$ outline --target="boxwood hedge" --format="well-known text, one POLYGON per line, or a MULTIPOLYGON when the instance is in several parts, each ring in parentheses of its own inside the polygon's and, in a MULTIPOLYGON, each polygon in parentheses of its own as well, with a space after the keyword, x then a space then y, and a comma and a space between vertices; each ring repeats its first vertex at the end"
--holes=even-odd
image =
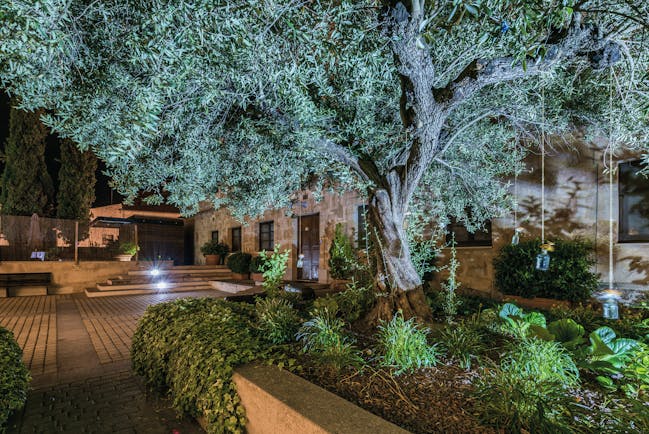
POLYGON ((498 290, 505 294, 530 298, 541 297, 578 302, 588 300, 598 284, 598 276, 591 271, 595 263, 593 243, 583 240, 556 240, 555 245, 555 251, 550 253, 551 260, 548 272, 534 269, 536 257, 540 252, 541 243, 539 239, 521 242, 517 245, 507 245, 502 248, 498 256, 494 259, 495 275, 495 283, 498 290))
POLYGON ((139 323, 133 339, 131 353, 134 370, 143 377, 146 384, 159 390, 168 392, 177 411, 194 416, 206 416, 209 433, 244 433, 245 413, 231 379, 234 367, 265 357, 269 349, 255 331, 255 313, 254 306, 242 303, 234 303, 216 299, 203 298, 199 299, 186 299, 150 306, 139 323))
POLYGON ((22 351, 16 342, 12 332, 0 327, 0 433, 6 432, 6 423, 11 413, 16 410, 22 408, 25 403, 27 396, 29 382, 31 378, 29 372, 22 361, 22 351))

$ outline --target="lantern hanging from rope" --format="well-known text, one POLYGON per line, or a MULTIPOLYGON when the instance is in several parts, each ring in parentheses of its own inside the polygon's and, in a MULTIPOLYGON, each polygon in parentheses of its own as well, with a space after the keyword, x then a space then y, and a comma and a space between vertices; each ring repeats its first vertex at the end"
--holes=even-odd
POLYGON ((545 102, 544 91, 542 91, 542 114, 541 137, 540 143, 541 159, 541 252, 536 256, 535 269, 541 271, 548 271, 550 264, 550 252, 554 251, 554 243, 550 242, 546 242, 545 237, 545 102))

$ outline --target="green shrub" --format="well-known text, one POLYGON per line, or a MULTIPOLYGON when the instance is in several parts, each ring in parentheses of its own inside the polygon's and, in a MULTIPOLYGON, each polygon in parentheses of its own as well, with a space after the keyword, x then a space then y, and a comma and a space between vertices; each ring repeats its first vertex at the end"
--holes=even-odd
POLYGON ((258 323, 257 325, 263 338, 274 344, 282 344, 293 340, 300 324, 300 319, 292 305, 287 300, 280 298, 266 298, 257 300, 255 306, 258 323))
POLYGON ((228 267, 232 272, 240 274, 246 274, 250 272, 250 268, 252 256, 251 254, 242 252, 237 252, 232 254, 227 258, 226 263, 228 267))
POLYGON ((357 259, 354 250, 351 238, 345 233, 343 224, 339 223, 335 227, 334 237, 329 250, 329 258, 328 262, 329 268, 329 272, 332 278, 337 279, 347 279, 352 277, 357 267, 357 259))
POLYGON ((0 327, 0 433, 4 433, 6 429, 5 425, 11 413, 23 407, 26 401, 29 382, 31 378, 29 373, 22 360, 22 351, 15 340, 12 332, 0 327))
POLYGON ((476 409, 483 423, 496 427, 507 432, 571 432, 568 426, 570 422, 570 412, 573 401, 568 391, 579 384, 579 372, 572 358, 560 344, 532 338, 515 342, 501 360, 500 364, 484 370, 483 374, 476 383, 476 409))
POLYGON ((267 294, 274 297, 278 292, 287 268, 288 257, 291 250, 280 251, 280 245, 278 244, 274 246, 274 251, 270 254, 264 251, 260 252, 260 257, 262 258, 263 262, 261 266, 261 270, 263 273, 263 286, 267 294))
POLYGON ((485 346, 483 341, 484 337, 483 335, 474 324, 473 324, 464 321, 454 325, 447 325, 442 332, 440 336, 439 342, 441 346, 450 360, 457 361, 460 366, 465 369, 470 369, 474 359, 478 359, 481 354, 485 351, 485 346))
POLYGON ((436 345, 429 345, 427 341, 428 329, 424 328, 419 328, 413 319, 405 321, 400 311, 388 322, 383 321, 379 326, 378 342, 382 365, 396 368, 395 375, 407 372, 411 372, 419 368, 437 365, 437 350, 436 345))
POLYGON ((255 334, 255 312, 253 306, 242 303, 232 303, 217 299, 204 298, 200 299, 183 299, 151 306, 147 310, 139 323, 133 338, 131 353, 133 366, 136 373, 143 376, 146 384, 161 390, 167 390, 177 411, 195 416, 206 415, 209 433, 242 433, 245 422, 245 413, 230 378, 235 367, 266 356, 267 348, 255 334))
POLYGON ((264 258, 260 256, 255 256, 251 258, 249 272, 254 273, 261 273, 263 270, 264 258))
POLYGON ((542 297, 578 302, 588 300, 598 284, 598 275, 592 273, 591 269, 595 262, 593 244, 587 241, 579 240, 556 240, 555 245, 555 251, 550 253, 551 258, 549 270, 544 272, 535 269, 535 259, 540 250, 541 240, 524 241, 517 245, 506 244, 501 250, 498 256, 494 259, 495 275, 495 283, 498 290, 505 294, 520 296, 529 298, 542 297))
POLYGON ((229 246, 225 243, 219 242, 216 240, 210 240, 206 242, 201 247, 201 252, 205 255, 216 255, 223 256, 228 254, 230 250, 229 246))
POLYGON ((461 300, 457 298, 457 290, 462 284, 457 280, 457 270, 461 264, 457 259, 457 253, 455 245, 455 239, 453 234, 451 249, 451 256, 448 267, 449 275, 446 281, 442 285, 442 289, 440 295, 440 299, 445 317, 447 323, 451 323, 457 314, 458 307, 460 306, 461 300))
POLYGON ((362 286, 354 280, 347 285, 347 289, 341 292, 316 299, 314 302, 314 309, 326 309, 334 314, 339 314, 346 322, 353 322, 359 319, 371 306, 373 302, 373 295, 372 288, 368 286, 362 286))
POLYGON ((344 367, 349 366, 361 367, 364 363, 363 359, 359 356, 353 344, 353 339, 346 336, 344 332, 345 324, 343 320, 336 317, 334 313, 326 309, 323 309, 315 311, 311 319, 303 324, 297 336, 298 340, 302 342, 304 352, 309 354, 322 364, 333 368, 339 370, 344 367))

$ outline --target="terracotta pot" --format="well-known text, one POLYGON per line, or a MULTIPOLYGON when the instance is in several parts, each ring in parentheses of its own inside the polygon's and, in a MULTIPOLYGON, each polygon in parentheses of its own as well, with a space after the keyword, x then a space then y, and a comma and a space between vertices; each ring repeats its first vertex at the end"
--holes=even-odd
POLYGON ((219 263, 220 256, 218 255, 204 255, 205 257, 205 264, 208 265, 218 265, 219 263))
POLYGON ((119 254, 114 257, 116 261, 127 262, 131 261, 133 255, 127 254, 119 254))

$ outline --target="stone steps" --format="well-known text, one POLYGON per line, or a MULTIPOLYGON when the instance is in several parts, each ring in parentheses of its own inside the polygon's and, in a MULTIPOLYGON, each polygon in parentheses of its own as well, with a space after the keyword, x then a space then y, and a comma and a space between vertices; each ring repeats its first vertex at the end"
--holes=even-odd
MULTIPOLYGON (((193 275, 214 274, 229 274, 232 272, 224 265, 219 265, 213 266, 176 266, 168 268, 157 268, 159 275, 189 274, 193 275)), ((130 270, 128 273, 129 276, 147 276, 151 275, 151 269, 147 269, 145 270, 130 270)))
POLYGON ((109 285, 120 285, 143 284, 164 280, 168 282, 204 282, 210 280, 218 280, 231 278, 231 273, 221 273, 217 274, 208 274, 202 275, 184 274, 180 275, 176 274, 152 276, 119 276, 108 278, 104 284, 109 285))
POLYGON ((206 291, 213 293, 217 292, 208 284, 200 284, 200 285, 177 287, 173 286, 162 288, 146 288, 124 289, 113 291, 103 291, 96 288, 85 288, 85 295, 90 298, 95 297, 117 296, 132 295, 154 294, 176 292, 183 292, 206 291))
POLYGON ((103 282, 97 283, 94 288, 86 288, 85 293, 89 297, 147 294, 152 294, 166 292, 207 291, 217 292, 209 282, 231 279, 232 275, 230 270, 224 266, 180 266, 160 269, 158 275, 152 276, 149 270, 139 270, 129 271, 127 275, 112 277, 103 282))

